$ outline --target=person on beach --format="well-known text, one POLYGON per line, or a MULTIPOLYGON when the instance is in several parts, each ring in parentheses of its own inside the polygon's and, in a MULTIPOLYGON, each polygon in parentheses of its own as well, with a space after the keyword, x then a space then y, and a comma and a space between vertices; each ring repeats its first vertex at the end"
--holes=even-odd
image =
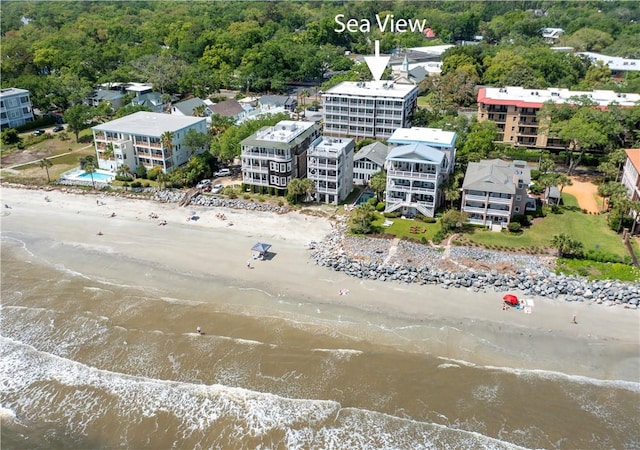
POLYGON ((576 315, 574 314, 572 318, 572 322, 573 324, 577 324, 576 315))
POLYGON ((252 269, 253 267, 251 263, 251 260, 248 260, 247 263, 247 268, 252 269))
POLYGON ((202 334, 202 331, 200 326, 197 326, 196 330, 198 334, 202 334))

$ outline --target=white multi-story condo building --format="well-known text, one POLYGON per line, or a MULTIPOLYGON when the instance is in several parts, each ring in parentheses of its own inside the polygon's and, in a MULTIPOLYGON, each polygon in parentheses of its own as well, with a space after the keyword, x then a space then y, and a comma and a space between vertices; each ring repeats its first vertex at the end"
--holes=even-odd
POLYGON ((383 170, 386 158, 389 152, 388 146, 380 142, 375 142, 363 147, 356 153, 353 159, 353 183, 357 185, 368 185, 373 175, 383 170))
POLYGON ((455 144, 457 137, 457 133, 436 128, 413 127, 409 128, 400 128, 396 130, 388 140, 389 149, 402 145, 415 144, 423 144, 441 151, 444 153, 445 160, 444 173, 449 174, 453 171, 455 163, 455 144))
POLYGON ((405 217, 412 217, 419 214, 429 217, 434 217, 436 209, 440 204, 442 195, 439 186, 448 175, 445 155, 442 151, 420 143, 401 145, 390 150, 386 160, 385 166, 387 170, 387 175, 385 212, 400 211, 405 217))
POLYGON ((13 88, 0 89, 0 129, 14 128, 34 120, 33 110, 30 98, 30 94, 28 90, 13 88))
POLYGON ((579 91, 572 91, 562 88, 534 89, 525 89, 521 87, 481 87, 477 94, 478 111, 477 115, 478 121, 490 120, 496 122, 499 130, 498 140, 507 143, 535 148, 564 149, 567 144, 560 139, 548 136, 547 131, 539 126, 537 113, 547 101, 556 104, 573 104, 576 97, 585 97, 592 101, 597 107, 606 108, 614 103, 622 107, 632 107, 640 101, 640 94, 634 93, 620 93, 609 90, 579 91))
POLYGON ((281 194, 285 193, 290 179, 306 177, 307 172, 307 151, 314 141, 320 137, 320 127, 313 122, 295 121, 285 120, 272 127, 264 127, 241 142, 241 155, 243 184, 262 190, 273 189, 281 194))
POLYGON ((203 152, 206 148, 192 149, 183 144, 184 137, 190 129, 200 133, 207 133, 206 120, 204 118, 172 115, 168 114, 148 112, 139 112, 99 125, 92 128, 98 164, 101 169, 116 171, 121 164, 126 164, 134 173, 138 166, 144 166, 148 169, 158 166, 166 173, 172 172, 174 168, 186 163, 193 154, 203 152), (170 145, 161 137, 166 133, 171 133, 170 145), (105 156, 105 152, 110 146, 114 152, 112 157, 105 156))
POLYGON ((469 223, 501 228, 506 227, 514 215, 525 214, 528 207, 535 210, 535 200, 528 198, 528 188, 531 180, 530 175, 530 170, 524 161, 506 161, 495 159, 469 163, 465 176, 462 188, 462 203, 461 210, 469 214, 469 223))
POLYGON ((322 94, 323 104, 324 135, 342 137, 387 139, 397 128, 410 127, 412 114, 417 102, 418 87, 410 84, 396 84, 391 81, 372 81, 368 82, 343 82, 330 89, 322 94))
POLYGON ((308 162, 307 171, 307 177, 315 183, 315 195, 316 201, 323 203, 337 204, 347 198, 352 189, 353 181, 353 170, 355 142, 351 139, 323 137, 316 140, 308 150, 307 158, 308 162))
POLYGON ((623 169, 623 174, 621 182, 626 188, 632 201, 640 201, 640 149, 627 149, 625 150, 627 157, 623 169))

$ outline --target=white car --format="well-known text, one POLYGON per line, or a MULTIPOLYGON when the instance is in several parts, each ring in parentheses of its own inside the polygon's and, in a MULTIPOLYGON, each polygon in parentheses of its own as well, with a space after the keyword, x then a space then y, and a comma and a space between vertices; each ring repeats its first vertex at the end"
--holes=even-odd
POLYGON ((221 184, 217 184, 215 185, 214 185, 211 191, 212 194, 218 194, 222 191, 223 187, 223 185, 221 184))
POLYGON ((217 172, 214 175, 214 176, 219 177, 223 177, 230 176, 231 174, 231 170, 226 168, 225 169, 221 169, 217 172))

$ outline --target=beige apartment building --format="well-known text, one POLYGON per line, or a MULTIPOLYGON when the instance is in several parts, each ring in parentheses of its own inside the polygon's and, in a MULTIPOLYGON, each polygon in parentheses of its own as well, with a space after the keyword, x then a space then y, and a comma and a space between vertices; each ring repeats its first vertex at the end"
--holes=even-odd
POLYGON ((564 149, 566 145, 560 139, 548 137, 539 125, 537 114, 544 104, 550 101, 556 104, 573 103, 575 97, 585 96, 602 108, 606 108, 614 103, 624 107, 630 107, 640 100, 640 94, 620 93, 605 90, 583 91, 571 91, 567 89, 554 88, 542 89, 525 89, 521 87, 483 87, 479 89, 477 100, 478 106, 477 117, 479 121, 493 120, 499 126, 499 141, 519 146, 544 149, 564 149))

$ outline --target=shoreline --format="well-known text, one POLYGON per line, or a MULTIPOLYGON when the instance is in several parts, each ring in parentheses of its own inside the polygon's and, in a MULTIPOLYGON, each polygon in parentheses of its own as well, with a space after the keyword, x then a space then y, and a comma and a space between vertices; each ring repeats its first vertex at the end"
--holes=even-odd
POLYGON ((398 321, 421 326, 422 333, 448 337, 434 347, 448 357, 482 363, 562 372, 602 379, 637 381, 640 374, 639 336, 640 316, 637 311, 618 305, 605 306, 586 302, 571 302, 514 292, 521 297, 534 302, 531 315, 515 310, 502 311, 502 294, 497 292, 475 292, 469 288, 444 289, 440 286, 387 282, 358 278, 315 264, 306 245, 310 241, 321 241, 334 230, 328 219, 292 212, 284 214, 192 206, 184 208, 174 204, 100 194, 72 194, 64 192, 2 187, 2 204, 11 205, 10 209, 3 208, 2 233, 26 233, 63 244, 128 258, 149 265, 160 264, 164 270, 201 276, 222 276, 237 282, 239 289, 257 289, 268 287, 274 297, 270 302, 277 309, 277 299, 287 299, 318 309, 345 308, 356 318, 365 314, 385 323, 398 321), (246 268, 251 246, 258 241, 272 243, 273 257, 266 261, 253 261, 253 269, 246 268), (509 354, 497 355, 481 342, 497 342, 509 339, 509 354), (185 220, 191 209, 195 209, 200 219, 194 221, 185 220), (148 218, 151 211, 158 215, 158 219, 148 218), (221 220, 216 213, 224 213, 227 220, 221 220), (167 220, 167 226, 158 225, 159 220, 167 220), (577 324, 570 323, 573 315, 577 316, 577 324), (339 295, 345 289, 348 295, 339 295))

